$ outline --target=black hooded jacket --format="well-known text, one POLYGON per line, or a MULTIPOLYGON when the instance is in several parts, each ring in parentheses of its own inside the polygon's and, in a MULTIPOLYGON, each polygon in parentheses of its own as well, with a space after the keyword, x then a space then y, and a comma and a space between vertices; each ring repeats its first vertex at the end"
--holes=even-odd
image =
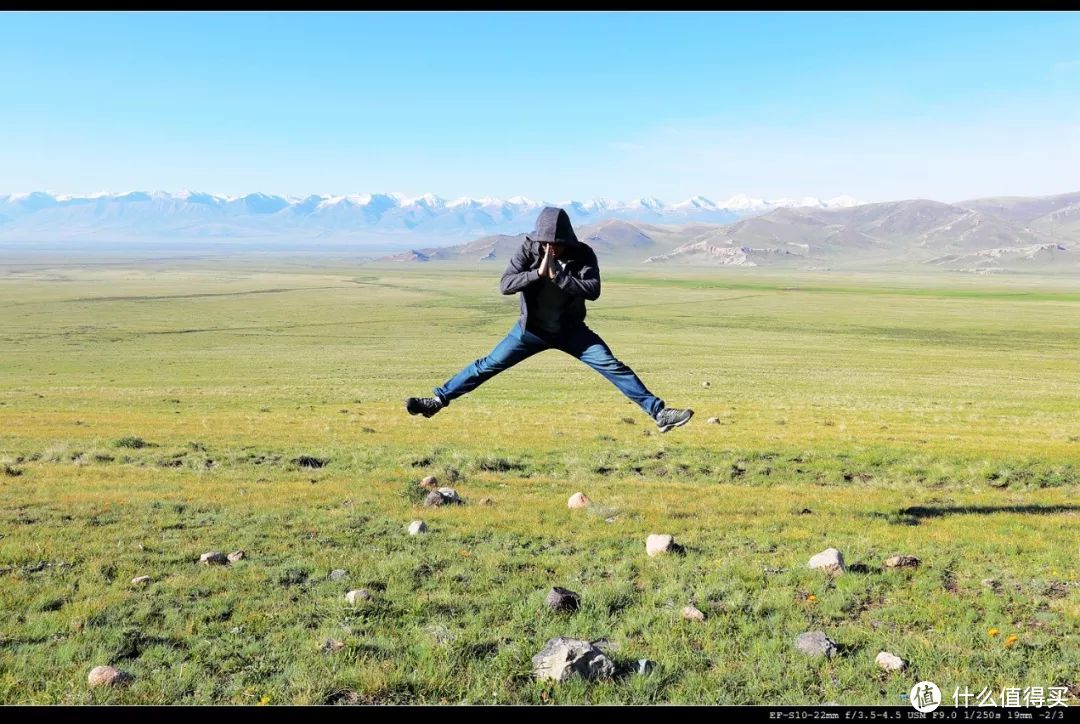
POLYGON ((551 281, 570 296, 570 300, 562 309, 560 324, 564 331, 583 322, 586 315, 585 300, 596 300, 600 294, 601 284, 596 255, 588 245, 578 240, 563 209, 547 207, 540 214, 535 231, 528 235, 510 261, 500 281, 500 289, 503 294, 521 293, 519 325, 523 331, 527 327, 530 311, 535 310, 542 283, 538 269, 543 257, 542 241, 558 241, 564 243, 565 249, 558 259, 566 265, 551 281))

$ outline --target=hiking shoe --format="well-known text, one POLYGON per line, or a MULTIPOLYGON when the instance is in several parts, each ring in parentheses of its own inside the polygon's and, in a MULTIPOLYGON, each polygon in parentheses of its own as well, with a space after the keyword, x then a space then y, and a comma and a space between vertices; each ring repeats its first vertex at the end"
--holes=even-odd
POLYGON ((410 415, 422 414, 426 417, 431 417, 444 407, 443 403, 437 398, 423 398, 411 397, 406 400, 406 408, 410 415))
POLYGON ((676 427, 682 426, 688 422, 694 414, 692 410, 688 409, 663 408, 657 415, 655 419, 660 432, 664 433, 676 427))

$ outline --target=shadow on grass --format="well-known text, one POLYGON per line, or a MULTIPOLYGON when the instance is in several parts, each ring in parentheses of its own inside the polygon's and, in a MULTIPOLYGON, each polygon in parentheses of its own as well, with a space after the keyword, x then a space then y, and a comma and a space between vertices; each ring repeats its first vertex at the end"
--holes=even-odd
POLYGON ((989 515, 1001 513, 1040 514, 1051 514, 1080 511, 1080 505, 1016 505, 1012 506, 952 506, 936 507, 914 506, 890 513, 872 512, 869 517, 882 518, 893 524, 902 525, 919 525, 922 520, 942 517, 950 515, 989 515))

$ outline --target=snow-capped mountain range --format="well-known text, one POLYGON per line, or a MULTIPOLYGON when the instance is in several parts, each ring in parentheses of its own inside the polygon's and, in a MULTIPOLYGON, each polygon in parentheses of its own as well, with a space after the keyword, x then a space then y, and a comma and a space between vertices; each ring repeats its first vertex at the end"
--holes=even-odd
POLYGON ((506 199, 488 197, 445 199, 430 193, 413 198, 399 193, 386 193, 287 197, 257 193, 229 196, 189 191, 175 192, 135 192, 68 195, 37 192, 0 195, 0 242, 62 241, 112 241, 205 239, 268 240, 281 236, 292 239, 357 240, 422 237, 431 241, 452 241, 493 233, 517 233, 530 230, 541 207, 551 205, 565 207, 576 225, 609 219, 670 224, 695 223, 728 223, 781 208, 838 209, 861 204, 849 195, 823 200, 812 197, 767 200, 740 194, 718 203, 699 195, 672 205, 651 197, 625 202, 601 198, 584 201, 547 202, 516 196, 506 199))

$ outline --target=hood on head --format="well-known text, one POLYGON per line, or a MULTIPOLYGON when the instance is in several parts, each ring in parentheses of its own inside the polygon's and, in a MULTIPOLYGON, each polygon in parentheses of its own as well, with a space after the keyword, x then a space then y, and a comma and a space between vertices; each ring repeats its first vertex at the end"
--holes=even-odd
POLYGON ((563 243, 569 245, 574 245, 579 243, 567 213, 564 209, 555 207, 545 207, 540 213, 536 223, 535 230, 525 235, 527 240, 537 242, 563 243))

